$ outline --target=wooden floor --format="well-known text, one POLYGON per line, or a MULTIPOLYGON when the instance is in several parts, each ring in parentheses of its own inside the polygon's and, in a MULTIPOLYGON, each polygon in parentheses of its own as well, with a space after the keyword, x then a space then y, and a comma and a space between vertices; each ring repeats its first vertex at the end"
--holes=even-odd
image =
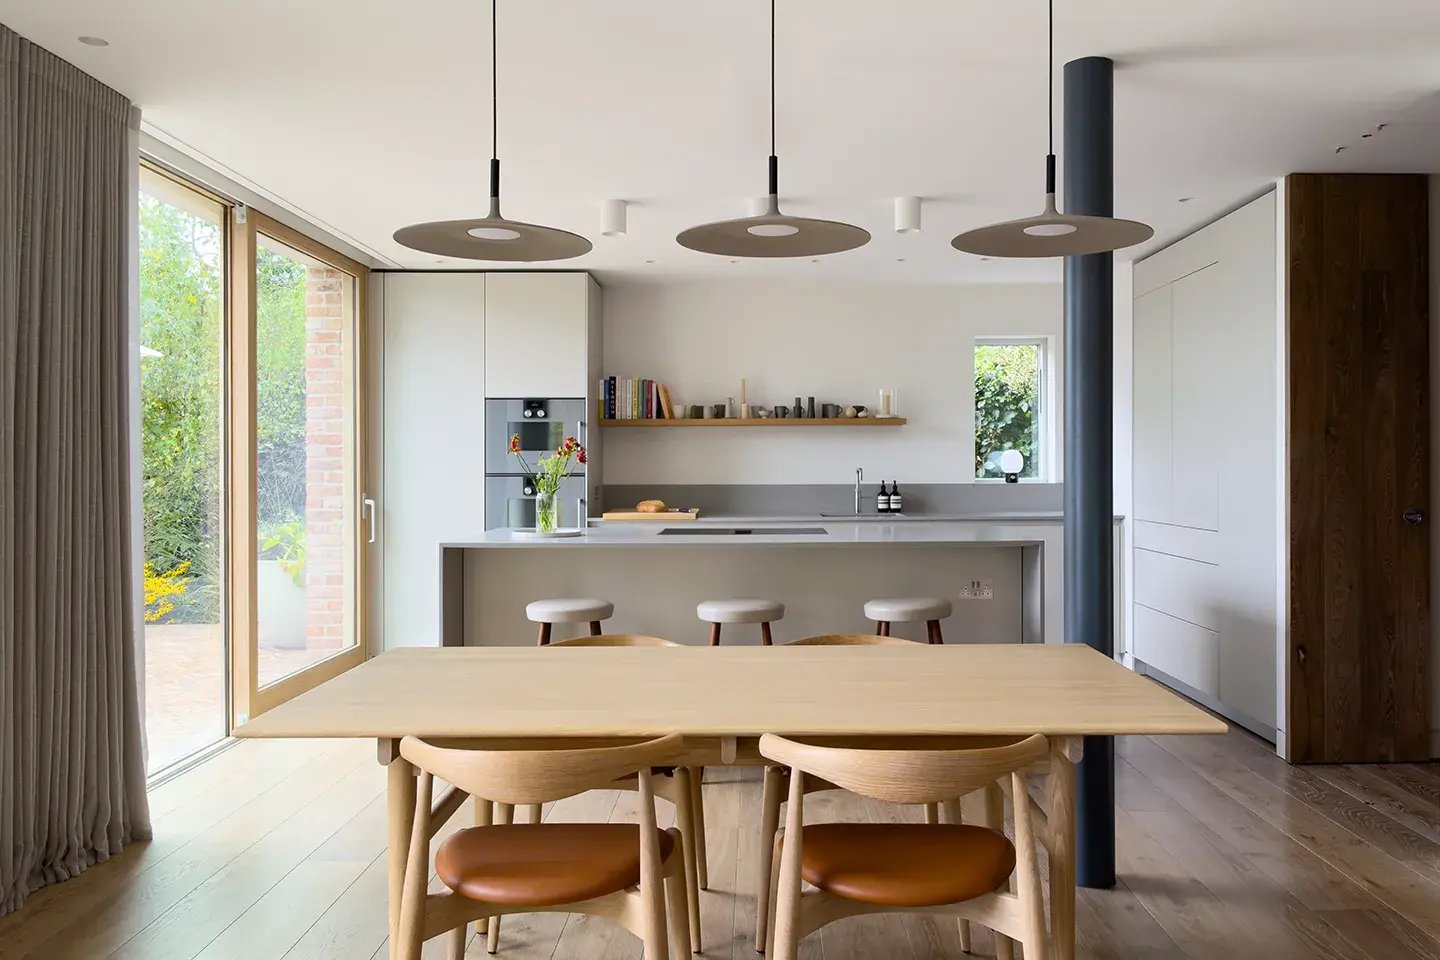
MULTIPOLYGON (((1440 957, 1440 764, 1290 768, 1253 737, 1237 732, 1211 738, 1127 738, 1118 743, 1118 887, 1108 891, 1081 890, 1078 908, 1080 955, 1087 958, 1388 959, 1440 957)), ((0 958, 7 960, 317 960, 385 957, 384 777, 370 742, 251 742, 245 742, 153 791, 156 839, 73 880, 38 891, 21 911, 0 921, 0 958)), ((750 879, 758 854, 759 788, 753 771, 711 770, 706 793, 712 891, 702 897, 705 957, 755 960, 750 879)), ((873 917, 841 922, 807 941, 801 955, 814 960, 916 960, 962 956, 953 924, 938 920, 873 917)), ((641 956, 637 940, 599 920, 540 915, 507 919, 499 955, 510 960, 619 960, 641 956)), ((547 818, 622 821, 634 816, 634 794, 595 792, 554 805, 547 818)), ((807 820, 910 818, 911 812, 828 793, 807 800, 807 820)), ((976 955, 994 955, 989 936, 976 936, 976 955)), ((485 957, 483 944, 472 939, 468 956, 485 957)), ((436 940, 426 957, 442 956, 436 940)))

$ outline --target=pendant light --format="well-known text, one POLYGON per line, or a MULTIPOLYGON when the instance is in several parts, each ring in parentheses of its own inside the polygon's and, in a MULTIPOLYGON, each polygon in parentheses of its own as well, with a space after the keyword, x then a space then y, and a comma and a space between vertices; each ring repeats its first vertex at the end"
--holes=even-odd
POLYGON ((696 251, 729 257, 765 258, 810 257, 847 251, 865 245, 870 239, 870 234, 862 228, 841 222, 785 215, 780 212, 778 205, 778 162, 775 150, 775 0, 770 1, 770 151, 768 171, 768 194, 763 212, 747 217, 704 224, 683 231, 676 238, 680 245, 696 251))
POLYGON ((483 218, 427 222, 404 227, 393 234, 395 241, 405 246, 428 253, 475 260, 523 262, 550 261, 568 259, 590 252, 593 244, 584 237, 561 229, 506 219, 500 212, 500 162, 498 158, 498 57, 496 0, 492 0, 492 157, 490 161, 490 204, 488 214, 483 218))
POLYGON ((956 236, 951 245, 960 251, 988 257, 1019 258, 1047 258, 1104 253, 1135 245, 1151 238, 1154 232, 1150 226, 1136 221, 1097 216, 1062 214, 1056 209, 1056 158, 1054 150, 1054 1, 1049 0, 1048 85, 1047 89, 1049 150, 1046 162, 1046 199, 1044 212, 1038 216, 1004 222, 978 228, 956 236))

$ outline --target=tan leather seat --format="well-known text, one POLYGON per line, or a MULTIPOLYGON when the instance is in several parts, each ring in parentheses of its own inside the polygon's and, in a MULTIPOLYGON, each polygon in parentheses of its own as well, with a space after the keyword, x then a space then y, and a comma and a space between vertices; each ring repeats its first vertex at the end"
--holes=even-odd
MULTIPOLYGON (((457 832, 441 844, 435 855, 437 876, 452 890, 469 898, 502 905, 545 906, 579 902, 634 887, 640 879, 639 827, 634 824, 521 824, 469 828, 457 832)), ((675 844, 671 834, 658 830, 661 860, 669 857, 675 844)))
POLYGON ((801 877, 812 886, 839 897, 882 906, 921 907, 952 904, 990 893, 1004 885, 1017 864, 1015 848, 1004 835, 984 827, 963 825, 882 824, 835 823, 808 825, 803 830, 801 877))

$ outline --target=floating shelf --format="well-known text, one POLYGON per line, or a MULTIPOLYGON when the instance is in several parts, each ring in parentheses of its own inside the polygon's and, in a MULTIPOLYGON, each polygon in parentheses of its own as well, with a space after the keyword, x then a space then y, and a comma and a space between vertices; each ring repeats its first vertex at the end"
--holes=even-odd
POLYGON ((788 427, 792 428, 813 427, 898 427, 906 424, 907 420, 901 417, 881 418, 772 418, 767 419, 753 418, 746 419, 732 418, 702 419, 607 419, 599 421, 602 427, 648 428, 687 427, 788 427))

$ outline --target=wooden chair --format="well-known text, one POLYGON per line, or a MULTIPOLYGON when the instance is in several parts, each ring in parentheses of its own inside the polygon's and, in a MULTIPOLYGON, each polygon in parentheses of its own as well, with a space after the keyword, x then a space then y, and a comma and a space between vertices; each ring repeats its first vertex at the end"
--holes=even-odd
POLYGON ((408 736, 401 741, 400 755, 419 770, 415 817, 402 891, 397 948, 399 960, 419 960, 423 941, 449 932, 448 951, 452 960, 463 956, 468 922, 517 913, 548 912, 580 913, 610 919, 643 939, 645 960, 679 960, 691 949, 679 831, 657 829, 651 769, 678 759, 683 743, 678 734, 636 742, 586 748, 537 749, 472 749, 408 736), (606 785, 629 772, 637 776, 641 801, 639 826, 631 824, 509 824, 463 828, 441 844, 435 854, 435 871, 448 891, 427 894, 431 839, 469 796, 492 798, 506 806, 543 804, 606 785), (452 784, 436 801, 432 795, 436 776, 452 784))
POLYGON ((1012 940, 1023 943, 1025 960, 1044 960, 1048 946, 1035 837, 1049 828, 1027 793, 1026 774, 1049 761, 1050 743, 1040 734, 992 746, 963 749, 934 748, 944 738, 897 739, 865 746, 833 745, 836 740, 795 740, 767 734, 760 740, 761 755, 792 770, 786 828, 773 844, 770 940, 766 952, 771 960, 796 960, 800 938, 836 920, 862 914, 904 912, 938 914, 981 923, 995 931, 999 956, 1013 955, 1012 940), (1014 801, 1015 844, 1007 840, 997 819, 985 827, 956 824, 803 824, 804 785, 811 775, 874 800, 903 804, 958 803, 952 799, 985 789, 989 811, 1006 785, 1014 801), (1018 880, 1018 894, 1009 891, 1012 875, 1018 880), (814 889, 802 892, 802 880, 814 889))

